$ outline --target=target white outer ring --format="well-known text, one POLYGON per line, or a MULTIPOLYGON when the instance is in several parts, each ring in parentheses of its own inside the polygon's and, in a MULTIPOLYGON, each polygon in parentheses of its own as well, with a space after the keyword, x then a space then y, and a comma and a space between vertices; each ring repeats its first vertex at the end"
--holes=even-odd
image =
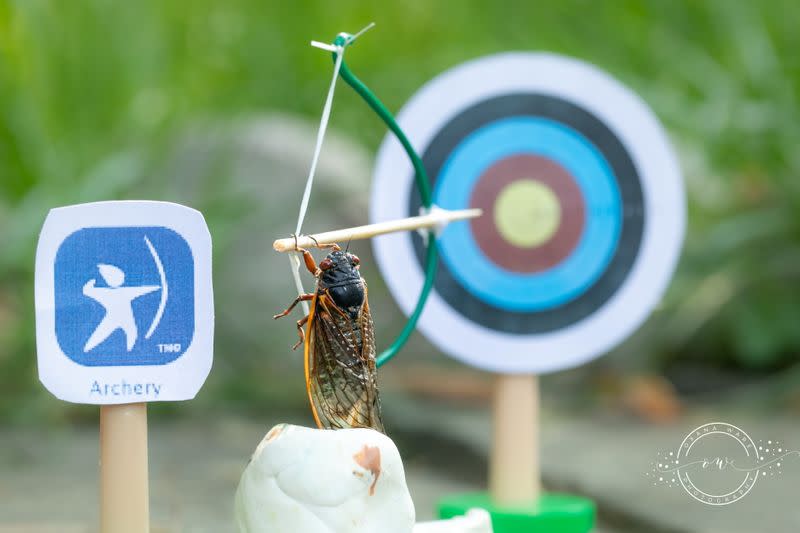
MULTIPOLYGON (((640 97, 601 70, 578 60, 548 53, 511 52, 484 57, 460 65, 440 75, 421 88, 398 114, 398 121, 418 153, 422 153, 442 126, 469 106, 493 97, 514 93, 541 93, 567 100, 591 112, 615 134, 626 148, 639 173, 644 200, 645 222, 639 253, 627 278, 609 300, 589 316, 560 330, 527 335, 499 332, 470 321, 453 309, 433 289, 417 327, 442 351, 466 363, 486 370, 504 373, 546 373, 577 366, 609 351, 633 332, 646 318, 659 301, 670 280, 679 257, 686 225, 685 193, 679 166, 663 129, 654 114, 640 97)), ((377 157, 370 207, 370 220, 377 222, 407 217, 408 197, 414 185, 413 169, 401 145, 391 134, 382 143, 377 157)), ((373 239, 376 261, 398 305, 408 315, 413 311, 424 282, 424 272, 417 262, 410 233, 396 233, 373 239)))

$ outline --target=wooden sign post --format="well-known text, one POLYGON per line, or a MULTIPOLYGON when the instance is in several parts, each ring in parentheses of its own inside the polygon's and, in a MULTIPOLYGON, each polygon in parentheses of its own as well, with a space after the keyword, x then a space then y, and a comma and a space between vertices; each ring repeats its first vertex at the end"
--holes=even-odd
POLYGON ((135 404, 105 405, 100 407, 100 520, 102 532, 127 533, 149 532, 148 446, 147 437, 147 403, 137 403, 135 404))
POLYGON ((51 210, 41 231, 36 258, 35 288, 38 368, 41 383, 58 398, 70 402, 100 405, 100 524, 101 533, 145 533, 149 531, 147 402, 192 400, 210 372, 213 358, 213 298, 211 272, 211 238, 201 212, 167 202, 119 201, 76 205, 51 210))

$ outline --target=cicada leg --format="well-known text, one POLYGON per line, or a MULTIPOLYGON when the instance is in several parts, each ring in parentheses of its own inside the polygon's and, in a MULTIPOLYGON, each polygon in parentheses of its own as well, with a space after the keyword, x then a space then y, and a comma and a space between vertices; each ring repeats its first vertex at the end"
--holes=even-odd
POLYGON ((341 247, 336 243, 330 243, 320 244, 315 237, 311 236, 307 236, 313 241, 314 241, 316 247, 320 249, 332 249, 335 251, 340 251, 341 247))
POLYGON ((295 350, 302 344, 305 342, 305 335, 303 330, 303 326, 308 322, 309 316, 307 315, 301 319, 296 322, 299 337, 299 341, 293 345, 292 349, 295 350))
POLYGON ((282 312, 273 316, 273 319, 277 319, 285 316, 289 314, 299 302, 304 301, 311 301, 314 297, 314 293, 309 293, 300 295, 282 312))
MULTIPOLYGON (((294 251, 302 253, 303 257, 304 263, 307 269, 311 274, 316 276, 318 269, 315 261, 313 257, 310 252, 306 249, 302 248, 298 246, 298 237, 295 233, 292 236, 295 242, 294 251)), ((312 240, 316 241, 312 236, 312 240)))
POLYGON ((303 257, 304 263, 307 269, 312 275, 316 276, 318 272, 318 268, 314 259, 311 253, 307 249, 301 248, 297 248, 296 251, 302 253, 303 257))
MULTIPOLYGON (((311 253, 306 249, 299 247, 297 243, 297 235, 293 235, 295 242, 295 251, 302 253, 305 266, 312 275, 317 276, 319 272, 317 265, 311 253)), ((308 237, 313 240, 316 246, 321 249, 331 248, 337 251, 341 250, 338 244, 334 243, 320 245, 314 237, 310 236, 308 237)))
MULTIPOLYGON (((300 295, 281 313, 274 315, 272 319, 277 319, 285 316, 289 314, 300 301, 309 301, 313 299, 315 295, 310 293, 300 295)), ((305 338, 303 327, 309 320, 309 316, 306 316, 296 322, 300 340, 291 348, 294 350, 304 342, 305 338)))

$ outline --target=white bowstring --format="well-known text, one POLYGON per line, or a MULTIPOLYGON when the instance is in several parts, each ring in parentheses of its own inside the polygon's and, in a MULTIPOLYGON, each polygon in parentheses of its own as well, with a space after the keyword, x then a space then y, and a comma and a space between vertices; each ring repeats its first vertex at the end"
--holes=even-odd
POLYGON ((339 46, 335 49, 337 54, 334 68, 333 75, 324 106, 317 136, 315 148, 300 208, 295 234, 300 236, 303 222, 306 215, 314 178, 323 142, 330 116, 335 88, 342 62, 345 47, 339 46))
MULTIPOLYGON (((345 47, 351 43, 359 36, 374 26, 373 22, 354 35, 347 36, 343 45, 331 45, 315 41, 311 41, 312 46, 337 53, 331 82, 323 109, 314 152, 304 192, 302 199, 295 232, 297 236, 301 235, 302 225, 306 215, 315 174, 323 142, 330 116, 335 88, 342 64, 345 47)), ((297 254, 289 254, 290 266, 298 294, 302 296, 305 292, 299 272, 301 264, 297 254)), ((302 301, 302 307, 306 315, 310 312, 308 302, 302 301)))
MULTIPOLYGON (((295 235, 301 235, 302 225, 306 215, 314 178, 324 138, 329 120, 335 88, 342 62, 344 51, 344 46, 334 46, 337 55, 334 67, 333 75, 324 106, 316 140, 316 144, 299 212, 295 235)), ((305 292, 299 272, 301 264, 298 254, 291 253, 289 256, 290 266, 298 294, 302 296, 305 292)), ((309 314, 309 307, 307 302, 303 301, 302 306, 305 314, 309 314)))

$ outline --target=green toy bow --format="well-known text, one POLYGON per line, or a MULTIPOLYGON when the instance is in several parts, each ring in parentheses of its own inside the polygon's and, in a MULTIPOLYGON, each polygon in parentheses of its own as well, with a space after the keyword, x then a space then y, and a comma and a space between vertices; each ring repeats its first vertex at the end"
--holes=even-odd
MULTIPOLYGON (((413 166, 415 173, 415 181, 421 198, 421 202, 425 209, 430 209, 432 202, 431 192, 428 177, 423 162, 396 121, 393 115, 365 84, 354 75, 347 66, 342 58, 339 73, 340 77, 359 94, 362 98, 383 121, 401 143, 413 166)), ((424 282, 423 287, 414 310, 403 329, 393 343, 376 358, 378 368, 396 355, 407 341, 414 330, 433 285, 436 273, 438 259, 434 230, 429 230, 424 282)), ((334 63, 337 59, 337 54, 355 40, 351 34, 341 33, 335 39, 333 44, 337 51, 332 52, 334 63)))

